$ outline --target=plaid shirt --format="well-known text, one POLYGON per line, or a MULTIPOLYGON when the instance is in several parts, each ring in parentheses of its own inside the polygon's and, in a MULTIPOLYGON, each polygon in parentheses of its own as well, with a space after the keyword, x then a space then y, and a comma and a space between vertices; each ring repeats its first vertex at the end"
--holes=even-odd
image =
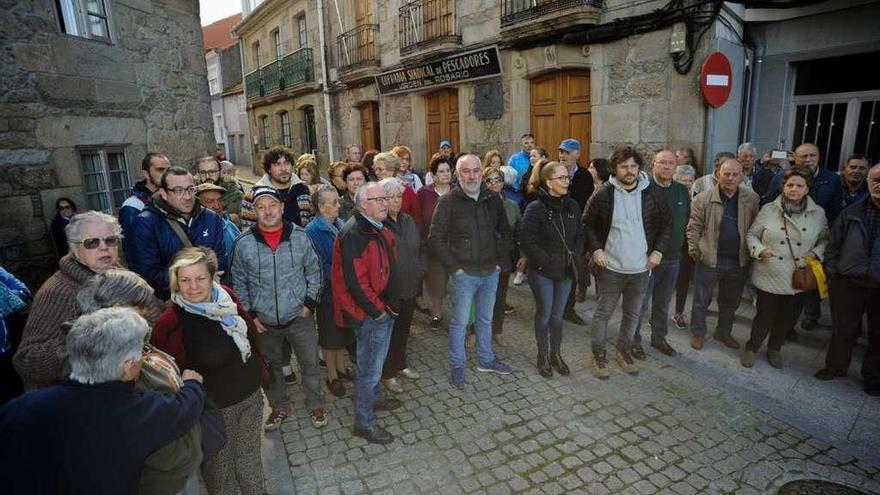
POLYGON ((861 215, 861 220, 865 226, 868 238, 868 243, 869 255, 871 254, 871 250, 875 243, 877 236, 880 235, 880 209, 870 196, 866 200, 866 204, 861 215))

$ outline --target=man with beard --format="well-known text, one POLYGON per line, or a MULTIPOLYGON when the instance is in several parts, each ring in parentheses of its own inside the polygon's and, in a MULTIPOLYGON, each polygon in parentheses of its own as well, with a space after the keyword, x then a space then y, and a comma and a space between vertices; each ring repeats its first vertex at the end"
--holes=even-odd
POLYGON ((135 218, 143 211, 146 205, 150 204, 152 195, 158 190, 161 176, 171 165, 167 157, 162 154, 150 152, 146 154, 141 163, 141 175, 143 179, 135 184, 132 189, 131 194, 122 205, 119 211, 118 216, 123 235, 123 251, 128 267, 132 266, 131 254, 134 249, 132 245, 134 240, 133 230, 135 218))
POLYGON ((492 349, 492 316, 501 266, 509 264, 510 229, 502 199, 482 182, 482 165, 478 156, 468 154, 460 156, 456 163, 458 186, 438 200, 428 238, 428 245, 434 255, 451 275, 451 314, 449 330, 449 357, 451 364, 451 382, 457 389, 465 386, 465 333, 472 305, 476 311, 475 331, 478 362, 477 371, 506 375, 512 373, 511 367, 496 358, 492 349))
POLYGON ((258 187, 270 187, 277 190, 284 206, 283 219, 304 228, 311 219, 313 214, 309 188, 293 171, 294 158, 290 150, 281 146, 274 146, 264 153, 262 163, 266 174, 254 184, 254 191, 258 187))
POLYGON ((196 165, 199 182, 200 184, 207 183, 218 185, 220 184, 221 175, 220 164, 213 156, 206 156, 197 160, 196 165))
POLYGON ((193 176, 182 167, 172 166, 161 175, 158 193, 150 204, 135 218, 130 268, 144 278, 156 291, 155 295, 164 301, 170 297, 168 275, 168 267, 175 254, 185 246, 202 246, 212 249, 218 257, 219 272, 226 272, 227 261, 224 246, 222 219, 214 212, 203 207, 196 199, 193 176))
POLYGON ((597 278, 598 300, 592 323, 592 374, 599 379, 608 379, 606 351, 608 324, 618 300, 622 298, 622 315, 615 353, 615 360, 623 371, 634 375, 639 372, 632 358, 633 341, 643 300, 648 286, 650 271, 660 264, 666 252, 670 250, 669 242, 672 226, 672 215, 666 199, 656 183, 652 183, 643 169, 643 162, 639 153, 630 146, 616 149, 609 160, 614 175, 590 200, 583 216, 586 233, 586 249, 593 262, 600 269, 597 278))

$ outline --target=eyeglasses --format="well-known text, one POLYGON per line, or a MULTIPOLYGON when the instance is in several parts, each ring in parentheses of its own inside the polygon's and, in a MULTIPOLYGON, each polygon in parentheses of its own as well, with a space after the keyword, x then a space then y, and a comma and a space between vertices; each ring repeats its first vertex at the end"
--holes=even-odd
POLYGON ((178 197, 182 197, 186 195, 193 195, 195 192, 195 188, 193 185, 185 188, 180 186, 172 188, 165 188, 165 190, 171 192, 174 196, 178 197))
POLYGON ((365 198, 366 201, 373 201, 377 203, 388 203, 390 198, 387 196, 383 196, 381 197, 369 198, 365 198))
POLYGON ((199 172, 199 174, 204 175, 210 175, 219 174, 221 170, 217 169, 213 169, 215 170, 203 170, 199 172))
POLYGON ((113 235, 102 238, 90 238, 84 239, 80 241, 73 241, 74 244, 81 244, 85 249, 92 250, 98 248, 102 242, 108 247, 116 247, 122 237, 118 235, 113 235))
POLYGON ((496 177, 493 177, 486 179, 486 183, 489 184, 495 184, 503 182, 503 179, 496 177))
POLYGON ((563 176, 552 177, 548 180, 560 180, 564 182, 570 182, 571 178, 567 175, 563 175, 563 176))
POLYGON ((655 162, 653 163, 660 165, 675 165, 676 161, 674 160, 655 160, 655 162))

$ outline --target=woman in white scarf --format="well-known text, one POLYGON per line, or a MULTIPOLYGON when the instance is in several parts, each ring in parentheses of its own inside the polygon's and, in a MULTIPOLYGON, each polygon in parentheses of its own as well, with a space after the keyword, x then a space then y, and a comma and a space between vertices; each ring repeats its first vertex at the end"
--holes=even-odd
POLYGON ((225 425, 227 441, 225 445, 202 464, 202 476, 210 494, 240 491, 244 495, 265 493, 260 453, 262 422, 261 372, 256 330, 251 318, 239 304, 233 292, 216 282, 217 258, 211 250, 203 247, 190 247, 178 251, 169 269, 169 286, 173 305, 169 305, 154 326, 151 343, 174 357, 179 367, 196 370, 203 375, 207 397, 215 402, 225 425))

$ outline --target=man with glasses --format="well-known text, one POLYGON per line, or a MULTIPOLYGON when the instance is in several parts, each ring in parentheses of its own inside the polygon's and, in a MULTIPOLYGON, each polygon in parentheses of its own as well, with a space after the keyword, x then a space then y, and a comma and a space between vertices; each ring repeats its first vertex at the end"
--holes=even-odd
POLYGON ((655 152, 652 167, 652 182, 663 195, 672 215, 672 224, 670 234, 669 248, 663 254, 661 263, 654 267, 649 273, 648 287, 642 304, 631 353, 633 357, 641 360, 646 358, 641 343, 641 326, 643 320, 648 319, 651 330, 651 346, 668 356, 675 356, 677 353, 667 341, 669 304, 675 291, 680 263, 680 257, 685 237, 685 232, 690 210, 690 194, 685 186, 673 180, 676 163, 675 152, 665 149, 655 152))
POLYGON ((609 161, 613 176, 590 200, 583 217, 586 233, 586 250, 599 271, 597 276, 598 300, 592 323, 592 372, 599 380, 608 378, 606 350, 608 323, 618 302, 622 298, 622 315, 614 359, 623 371, 631 375, 639 373, 632 356, 634 337, 642 304, 648 285, 650 273, 672 249, 669 245, 672 222, 668 205, 657 185, 650 182, 648 174, 643 171, 642 156, 631 146, 615 149, 609 161))
POLYGON ((132 187, 131 194, 122 205, 119 211, 118 216, 123 235, 123 252, 127 266, 132 266, 133 241, 134 237, 133 232, 135 218, 143 211, 146 205, 150 204, 152 196, 159 188, 160 179, 163 174, 171 165, 167 157, 160 153, 150 152, 145 155, 141 163, 141 175, 143 179, 132 187))
POLYGON ((176 253, 185 246, 202 246, 212 249, 217 254, 220 272, 226 272, 227 260, 224 244, 222 219, 214 212, 205 208, 196 200, 194 180, 189 171, 173 165, 163 173, 159 182, 160 188, 150 204, 135 218, 129 267, 144 278, 155 289, 157 297, 166 301, 170 296, 168 281, 168 266, 176 253))
POLYGON ((476 311, 475 327, 477 358, 477 371, 506 375, 512 373, 512 368, 495 357, 492 347, 492 319, 498 281, 502 267, 510 264, 511 231, 501 196, 489 190, 482 180, 483 167, 479 158, 471 153, 458 157, 456 165, 459 186, 439 198, 428 235, 428 247, 451 276, 451 312, 448 349, 451 368, 450 380, 455 388, 465 387, 465 335, 471 307, 476 311))
POLYGON ((220 185, 221 171, 219 162, 212 156, 207 156, 197 160, 197 168, 199 183, 201 184, 208 183, 216 185, 220 185))
POLYGON ((398 282, 397 253, 393 232, 383 223, 388 214, 389 199, 384 188, 376 183, 369 183, 357 188, 354 199, 357 210, 340 231, 333 246, 331 284, 334 303, 334 317, 337 328, 353 328, 357 337, 356 372, 353 397, 355 414, 353 433, 371 443, 388 444, 394 441, 394 436, 376 423, 375 411, 398 409, 402 404, 398 399, 384 398, 380 381, 384 363, 389 347, 393 323, 399 312, 400 295, 398 282))

